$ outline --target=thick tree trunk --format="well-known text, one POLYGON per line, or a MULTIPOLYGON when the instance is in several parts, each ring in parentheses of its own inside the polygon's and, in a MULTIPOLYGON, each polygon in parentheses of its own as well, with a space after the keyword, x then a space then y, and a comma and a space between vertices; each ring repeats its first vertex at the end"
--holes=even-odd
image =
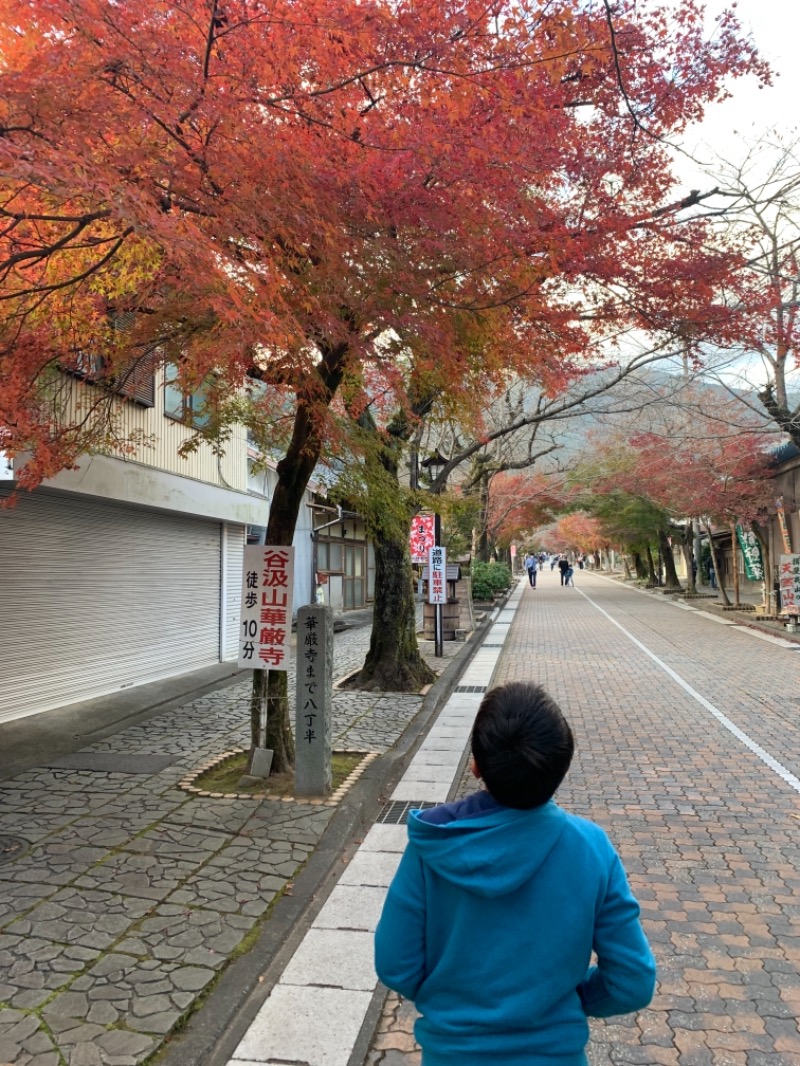
POLYGON ((647 570, 639 550, 632 551, 632 556, 637 578, 638 580, 645 581, 647 580, 647 570))
POLYGON ((368 528, 375 546, 375 596, 370 647, 363 666, 355 682, 361 688, 374 691, 394 691, 417 692, 436 677, 421 657, 416 636, 416 613, 412 570, 408 547, 408 535, 413 509, 402 495, 398 480, 399 460, 411 429, 404 412, 393 420, 385 434, 378 429, 370 412, 364 412, 359 419, 360 429, 372 436, 375 449, 366 449, 367 484, 373 486, 365 505, 368 516, 368 528), (392 504, 386 504, 387 495, 391 494, 392 504))
POLYGON ((648 571, 648 582, 654 586, 658 584, 658 580, 655 568, 655 565, 650 544, 646 544, 646 556, 648 571))
MULTIPOLYGON (((332 400, 341 382, 349 346, 345 342, 331 347, 320 346, 322 357, 317 367, 320 386, 314 395, 298 396, 292 438, 284 456, 276 466, 278 478, 270 508, 266 537, 267 545, 292 545, 298 516, 308 482, 321 453, 322 443, 319 431, 319 421, 332 400)), ((260 728, 261 708, 266 698, 267 714, 264 746, 273 751, 271 773, 284 773, 293 768, 295 751, 288 694, 288 676, 284 671, 254 671, 251 701, 251 752, 261 745, 260 728)))
POLYGON ((710 556, 713 568, 716 578, 717 587, 725 605, 730 606, 730 600, 725 589, 720 568, 718 564, 718 558, 715 550, 711 528, 707 522, 705 526, 708 536, 708 540, 710 556))
POLYGON ((761 548, 764 574, 763 589, 763 600, 764 608, 767 613, 771 613, 773 608, 773 597, 774 593, 771 587, 772 577, 772 570, 768 535, 757 521, 752 521, 752 527, 758 539, 761 548))
POLYGON ((479 485, 479 499, 480 503, 479 518, 480 525, 477 538, 476 557, 477 561, 486 563, 490 562, 490 547, 488 531, 489 491, 490 476, 487 471, 481 478, 479 485))
POLYGON ((406 541, 384 536, 375 541, 375 598, 370 646, 364 665, 358 677, 359 688, 376 691, 418 692, 423 686, 435 680, 435 675, 421 657, 417 641, 413 579, 406 541))
POLYGON ((675 566, 674 558, 671 545, 668 536, 664 530, 659 530, 658 536, 660 548, 665 570, 665 587, 669 589, 675 589, 681 587, 675 566))
POLYGON ((687 570, 687 591, 692 595, 696 594, 696 580, 694 571, 693 536, 693 528, 691 522, 687 522, 682 539, 682 547, 687 570))
POLYGON ((759 398, 768 413, 779 427, 785 432, 796 446, 800 449, 800 426, 798 422, 798 411, 790 411, 785 401, 786 395, 782 371, 778 382, 777 397, 775 384, 769 383, 759 394, 759 398))
POLYGON ((740 587, 738 561, 739 544, 736 534, 735 524, 731 522, 730 529, 731 541, 733 580, 734 586, 734 603, 736 607, 740 607, 740 587))

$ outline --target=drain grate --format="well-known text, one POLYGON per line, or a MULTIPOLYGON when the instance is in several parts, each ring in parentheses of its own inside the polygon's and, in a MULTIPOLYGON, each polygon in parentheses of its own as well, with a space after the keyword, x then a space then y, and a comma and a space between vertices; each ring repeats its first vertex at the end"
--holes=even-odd
POLYGON ((408 822, 409 811, 433 808, 439 805, 432 801, 391 801, 384 806, 375 822, 380 823, 402 825, 408 822))
POLYGON ((0 865, 11 862, 22 855, 30 848, 30 844, 26 841, 20 838, 4 835, 0 835, 0 865))
POLYGON ((485 693, 487 690, 487 686, 472 685, 462 685, 456 687, 454 690, 455 693, 472 693, 470 694, 485 693))
POLYGON ((485 648, 502 648, 504 644, 500 643, 485 643, 480 647, 485 648))

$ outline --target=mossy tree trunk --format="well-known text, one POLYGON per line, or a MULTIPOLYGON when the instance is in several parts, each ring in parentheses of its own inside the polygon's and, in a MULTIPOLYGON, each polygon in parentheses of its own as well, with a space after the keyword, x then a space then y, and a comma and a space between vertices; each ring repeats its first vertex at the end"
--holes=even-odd
POLYGON ((408 537, 413 511, 412 502, 403 496, 398 480, 399 460, 410 429, 403 415, 397 418, 383 437, 368 413, 359 419, 361 428, 372 437, 374 447, 368 449, 366 457, 367 480, 372 489, 365 503, 369 531, 373 539, 375 555, 375 595, 370 647, 358 679, 359 686, 367 690, 417 692, 436 677, 420 655, 416 634, 416 614, 412 571, 408 546, 408 537))
MULTIPOLYGON (((414 422, 401 410, 383 432, 368 409, 356 419, 366 441, 364 470, 367 490, 362 507, 375 551, 375 588, 369 651, 356 681, 359 688, 380 692, 417 692, 437 677, 420 654, 417 640, 416 609, 409 543, 409 532, 415 505, 413 494, 402 490, 399 480, 400 461, 406 443, 414 433, 414 422)), ((432 398, 424 395, 412 407, 412 414, 419 415, 431 404, 432 398)))
POLYGON ((644 562, 641 554, 639 550, 632 550, 632 557, 637 578, 637 580, 646 581, 648 577, 647 569, 644 562))
POLYGON ((359 678, 360 687, 373 690, 418 692, 425 684, 435 681, 435 676, 420 655, 416 634, 416 616, 411 565, 406 541, 389 536, 375 542, 376 579, 373 624, 369 650, 359 678))

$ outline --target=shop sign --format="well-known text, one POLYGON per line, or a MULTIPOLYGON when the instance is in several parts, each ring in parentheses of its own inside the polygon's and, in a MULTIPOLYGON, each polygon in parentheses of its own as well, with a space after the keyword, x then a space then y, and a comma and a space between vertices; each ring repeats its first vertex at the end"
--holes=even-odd
POLYGON ((753 581, 764 581, 764 567, 760 544, 754 532, 743 529, 741 525, 736 524, 736 533, 743 556, 747 579, 753 581))
POLYGON ((794 614, 800 614, 800 554, 782 554, 780 558, 779 581, 782 613, 794 614))

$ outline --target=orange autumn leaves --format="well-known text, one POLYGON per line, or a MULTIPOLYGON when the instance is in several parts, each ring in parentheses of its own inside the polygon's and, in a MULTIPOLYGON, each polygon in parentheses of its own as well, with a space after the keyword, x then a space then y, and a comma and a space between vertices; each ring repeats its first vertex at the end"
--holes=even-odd
POLYGON ((463 398, 516 372, 562 384, 593 331, 612 320, 667 328, 677 303, 701 330, 723 329, 722 315, 709 314, 714 284, 736 264, 736 254, 708 253, 703 222, 676 224, 666 152, 655 137, 679 129, 722 91, 725 76, 766 72, 728 19, 712 45, 703 41, 695 5, 644 10, 630 2, 615 6, 613 36, 604 10, 566 0, 554 4, 425 0, 396 4, 347 0, 185 0, 180 4, 154 4, 148 0, 8 0, 0 17, 0 448, 29 455, 28 485, 114 440, 113 408, 102 403, 75 419, 59 401, 58 370, 76 351, 101 350, 117 368, 146 351, 177 359, 187 386, 213 372, 220 419, 253 370, 271 387, 266 396, 306 404, 322 446, 332 433, 329 385, 400 395, 410 376, 463 398), (108 313, 135 316, 124 345, 108 345, 108 313), (337 373, 321 386, 318 363, 332 350, 341 354, 337 373))

